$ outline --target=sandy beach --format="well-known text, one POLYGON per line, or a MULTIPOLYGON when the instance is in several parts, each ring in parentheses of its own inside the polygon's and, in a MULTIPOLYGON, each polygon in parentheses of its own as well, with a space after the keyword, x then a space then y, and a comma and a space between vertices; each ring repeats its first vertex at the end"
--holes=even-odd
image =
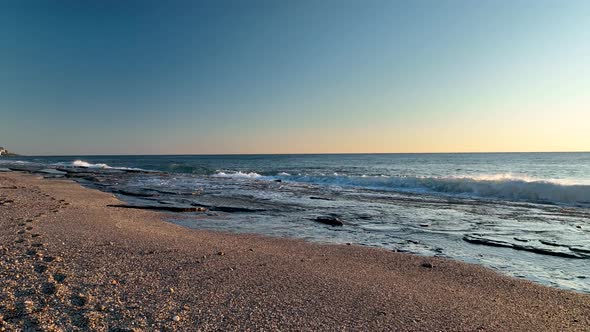
POLYGON ((0 330, 57 331, 130 331, 291 330, 502 331, 588 331, 590 327, 590 296, 543 286, 527 281, 503 276, 483 267, 437 258, 423 257, 352 245, 321 245, 295 240, 192 230, 163 221, 162 213, 110 207, 122 203, 110 194, 84 188, 72 181, 43 179, 32 175, 7 172, 0 175, 0 330))

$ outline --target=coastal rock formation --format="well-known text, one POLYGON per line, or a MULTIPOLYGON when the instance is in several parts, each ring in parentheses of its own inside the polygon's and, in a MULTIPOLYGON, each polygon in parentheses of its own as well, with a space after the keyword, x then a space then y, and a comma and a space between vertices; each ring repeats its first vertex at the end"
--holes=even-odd
POLYGON ((109 204, 108 207, 126 208, 135 209, 152 210, 156 210, 174 212, 203 212, 207 209, 200 207, 188 207, 166 206, 160 206, 140 205, 136 205, 114 204, 109 204))
POLYGON ((322 216, 314 219, 314 221, 325 224, 333 226, 342 226, 344 225, 343 221, 339 218, 335 216, 322 216))
POLYGON ((0 157, 15 156, 17 156, 17 154, 11 152, 6 149, 5 148, 0 146, 0 157))
POLYGON ((465 235, 463 238, 464 241, 474 244, 491 246, 496 247, 504 247, 519 250, 532 252, 538 254, 562 257, 580 259, 588 259, 590 256, 584 253, 584 249, 581 250, 578 248, 560 244, 546 241, 539 241, 540 245, 535 246, 533 245, 523 245, 500 240, 499 239, 489 238, 476 234, 469 235, 465 235), (549 246, 547 247, 542 247, 542 245, 549 246))

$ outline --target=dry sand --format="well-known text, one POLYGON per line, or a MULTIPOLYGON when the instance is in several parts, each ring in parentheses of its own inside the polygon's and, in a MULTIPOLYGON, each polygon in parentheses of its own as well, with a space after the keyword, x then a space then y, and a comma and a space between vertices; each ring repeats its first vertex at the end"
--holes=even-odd
POLYGON ((485 331, 590 331, 590 296, 546 287, 523 280, 505 277, 483 267, 443 259, 429 258, 358 246, 310 244, 302 241, 192 230, 162 221, 162 215, 155 212, 106 207, 120 202, 110 194, 84 188, 70 181, 42 179, 31 175, 0 172, 0 330, 87 330, 110 331, 179 330, 183 331, 236 330, 312 330, 485 331))

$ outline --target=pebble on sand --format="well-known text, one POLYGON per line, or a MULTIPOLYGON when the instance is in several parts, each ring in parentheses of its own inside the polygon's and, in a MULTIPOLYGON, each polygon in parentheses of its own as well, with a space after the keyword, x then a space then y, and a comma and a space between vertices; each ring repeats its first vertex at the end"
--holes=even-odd
POLYGON ((87 304, 88 300, 88 298, 85 294, 81 293, 78 293, 78 294, 72 297, 72 304, 79 306, 83 306, 87 304))
POLYGON ((426 261, 422 263, 421 266, 427 268, 432 268, 434 267, 432 263, 426 261))

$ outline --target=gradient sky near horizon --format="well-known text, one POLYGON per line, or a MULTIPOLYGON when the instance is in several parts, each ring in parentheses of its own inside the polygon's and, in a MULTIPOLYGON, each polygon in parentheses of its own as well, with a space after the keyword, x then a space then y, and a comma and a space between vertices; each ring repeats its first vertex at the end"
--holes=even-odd
POLYGON ((590 1, 536 0, 523 1, 367 0, 275 1, 46 1, 0 1, 0 145, 23 154, 155 154, 406 152, 557 151, 590 151, 590 1))

